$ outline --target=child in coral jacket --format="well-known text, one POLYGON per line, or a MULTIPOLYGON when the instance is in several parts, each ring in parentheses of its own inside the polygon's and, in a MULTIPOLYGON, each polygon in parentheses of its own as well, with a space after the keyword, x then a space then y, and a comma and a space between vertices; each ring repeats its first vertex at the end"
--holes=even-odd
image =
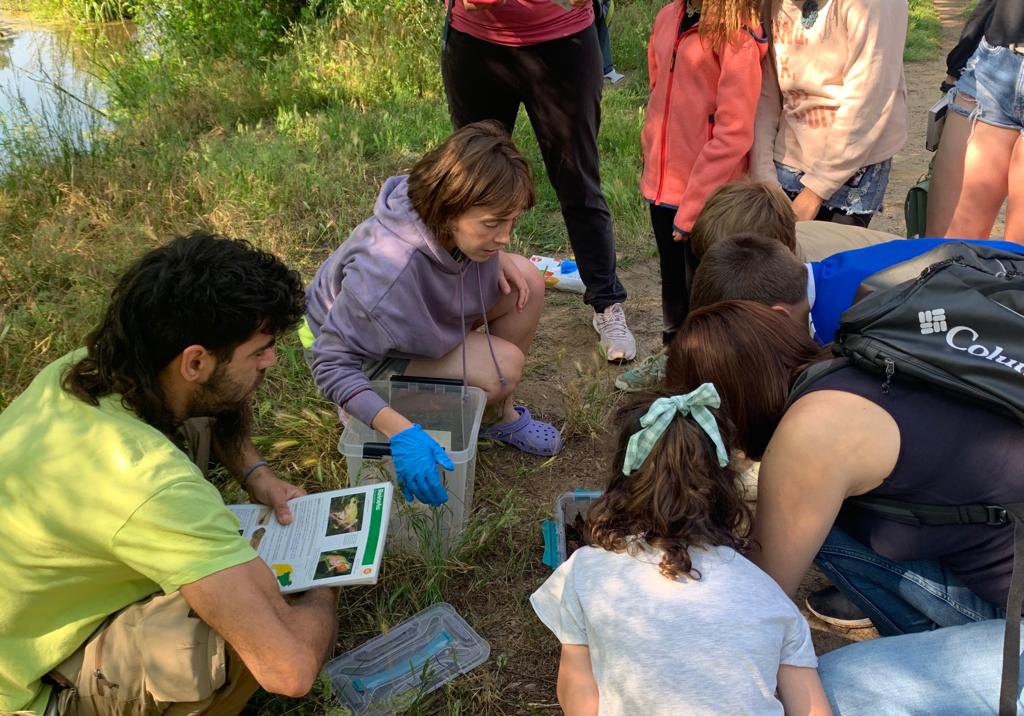
POLYGON ((642 137, 644 166, 639 185, 649 207, 660 256, 662 285, 663 337, 666 346, 683 322, 689 308, 689 278, 697 263, 685 240, 708 195, 718 187, 743 175, 747 169, 747 156, 753 142, 755 113, 761 82, 761 60, 769 47, 758 20, 758 0, 676 0, 661 10, 655 20, 648 49, 650 96, 642 137))

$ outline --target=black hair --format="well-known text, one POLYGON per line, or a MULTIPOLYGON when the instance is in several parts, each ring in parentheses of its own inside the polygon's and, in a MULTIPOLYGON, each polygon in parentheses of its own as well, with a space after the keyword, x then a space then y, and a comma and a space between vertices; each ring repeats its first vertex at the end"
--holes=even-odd
POLYGON ((229 361, 236 347, 260 331, 276 336, 295 326, 304 314, 304 290, 299 275, 274 256, 245 242, 203 232, 193 232, 146 253, 124 272, 113 291, 110 302, 100 323, 86 338, 87 356, 68 367, 63 379, 64 390, 95 406, 103 395, 120 394, 123 405, 151 425, 169 434, 175 422, 166 406, 158 375, 169 362, 189 345, 201 345, 222 361, 229 361))

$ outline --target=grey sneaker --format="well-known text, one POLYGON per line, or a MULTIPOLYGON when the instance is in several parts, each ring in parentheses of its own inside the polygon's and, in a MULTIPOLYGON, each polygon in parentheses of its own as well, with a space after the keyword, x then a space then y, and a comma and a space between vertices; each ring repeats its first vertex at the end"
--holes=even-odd
POLYGON ((616 85, 625 79, 625 75, 617 71, 614 68, 604 75, 605 79, 612 85, 616 85))
POLYGON ((625 315, 621 304, 616 303, 606 308, 603 312, 595 313, 593 320, 593 326, 600 336, 600 345, 608 362, 627 362, 633 360, 636 354, 636 340, 627 325, 625 315))
POLYGON ((625 392, 638 392, 656 388, 664 383, 666 373, 667 357, 667 351, 663 349, 649 357, 636 367, 618 376, 615 381, 615 388, 625 392))

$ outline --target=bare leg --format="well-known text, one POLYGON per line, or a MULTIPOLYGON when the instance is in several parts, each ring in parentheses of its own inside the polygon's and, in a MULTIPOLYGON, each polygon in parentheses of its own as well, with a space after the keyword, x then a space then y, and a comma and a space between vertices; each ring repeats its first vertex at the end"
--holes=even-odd
POLYGON ((1009 198, 1007 206, 1005 240, 1024 244, 1024 134, 1020 134, 1014 146, 1010 161, 1009 179, 1009 198))
MULTIPOLYGON (((489 348, 487 336, 479 332, 472 332, 466 335, 466 379, 469 385, 480 387, 487 394, 488 420, 494 422, 510 422, 518 417, 511 397, 521 377, 526 355, 530 348, 543 309, 544 297, 544 284, 542 275, 525 257, 513 256, 529 285, 528 301, 521 312, 516 309, 518 294, 515 290, 501 298, 487 315, 491 335, 489 348), (496 359, 505 382, 503 386, 494 363, 496 359), (492 359, 491 348, 495 351, 492 359)), ((408 367, 408 374, 457 379, 463 378, 462 348, 458 347, 438 360, 413 360, 408 367)))
POLYGON ((489 311, 487 316, 491 333, 517 345, 524 354, 528 354, 542 314, 545 299, 544 292, 545 286, 543 276, 524 255, 509 255, 523 274, 529 286, 528 298, 525 306, 521 312, 515 307, 519 295, 514 289, 510 294, 506 295, 489 311))
POLYGON ((974 124, 973 132, 966 151, 963 188, 946 234, 950 238, 984 239, 988 237, 1001 206, 1008 193, 1008 180, 1011 155, 1020 135, 1020 130, 998 127, 979 121, 974 124))
MULTIPOLYGON (((968 118, 948 109, 940 142, 935 155, 927 205, 927 219, 925 236, 930 237, 944 237, 962 191, 964 175, 964 163, 971 122, 968 118)), ((973 111, 976 105, 975 99, 957 93, 954 101, 961 107, 973 111)))

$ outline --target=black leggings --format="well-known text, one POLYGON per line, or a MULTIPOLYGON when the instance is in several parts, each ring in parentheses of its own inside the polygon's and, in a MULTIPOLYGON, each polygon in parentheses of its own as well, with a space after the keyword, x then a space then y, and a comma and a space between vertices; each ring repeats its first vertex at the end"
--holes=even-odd
POLYGON ((663 344, 667 346, 686 320, 690 306, 690 295, 694 273, 697 267, 698 261, 694 254, 689 240, 677 241, 673 240, 673 222, 677 209, 651 204, 650 208, 651 220, 659 252, 663 322, 663 344))
POLYGON ((549 178, 559 200, 568 235, 586 290, 584 301, 598 311, 625 300, 627 293, 617 277, 614 237, 609 209, 601 190, 597 139, 603 81, 602 60, 594 25, 567 37, 526 47, 500 46, 449 28, 446 46, 442 54, 441 67, 451 117, 456 128, 484 119, 497 119, 512 132, 520 104, 524 104, 537 139, 549 178))

